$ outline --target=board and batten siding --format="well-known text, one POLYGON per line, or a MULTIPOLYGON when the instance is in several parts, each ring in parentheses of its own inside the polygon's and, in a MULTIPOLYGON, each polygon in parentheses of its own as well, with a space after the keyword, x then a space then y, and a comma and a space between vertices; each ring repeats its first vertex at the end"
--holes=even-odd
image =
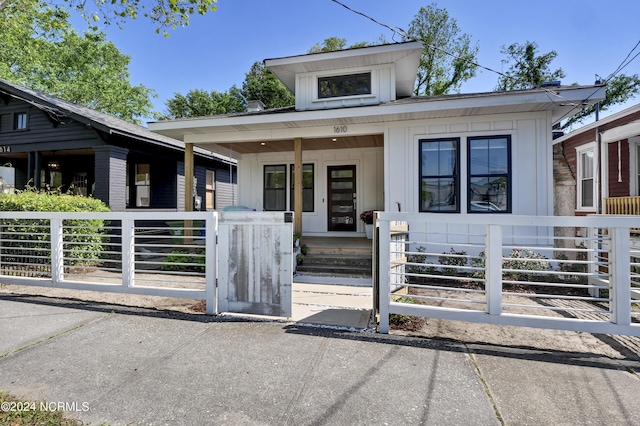
MULTIPOLYGON (((302 212, 302 228, 305 235, 323 234, 327 232, 328 226, 327 199, 328 195, 327 180, 327 167, 331 166, 350 165, 356 165, 356 201, 357 215, 366 210, 382 210, 384 203, 383 187, 384 183, 384 175, 383 148, 375 148, 318 150, 304 150, 303 144, 303 164, 314 164, 314 212, 302 212)), ((289 195, 290 181, 289 168, 294 162, 294 152, 275 152, 277 153, 244 154, 238 164, 238 180, 239 204, 263 212, 263 173, 265 165, 287 165, 287 209, 289 209, 289 195)), ((357 232, 364 233, 364 225, 358 219, 357 224, 357 232)))
POLYGON ((367 105, 375 105, 395 100, 394 64, 386 64, 384 65, 371 67, 351 68, 347 70, 321 72, 301 73, 296 75, 296 110, 310 110, 319 109, 338 108, 367 105), (346 96, 331 98, 318 99, 318 78, 329 76, 354 74, 371 72, 371 94, 346 96))
MULTIPOLYGON (((389 195, 385 200, 385 211, 398 211, 398 205, 405 212, 420 212, 420 163, 419 142, 424 139, 460 138, 460 192, 459 197, 460 215, 467 215, 468 188, 467 183, 467 137, 498 136, 507 135, 511 137, 511 163, 512 176, 511 181, 512 215, 553 215, 553 190, 551 116, 545 112, 535 114, 511 114, 469 117, 450 119, 426 120, 419 122, 395 123, 387 128, 385 134, 384 160, 387 173, 384 192, 389 195)), ((449 230, 452 234, 469 232, 467 225, 455 225, 462 228, 449 230)))

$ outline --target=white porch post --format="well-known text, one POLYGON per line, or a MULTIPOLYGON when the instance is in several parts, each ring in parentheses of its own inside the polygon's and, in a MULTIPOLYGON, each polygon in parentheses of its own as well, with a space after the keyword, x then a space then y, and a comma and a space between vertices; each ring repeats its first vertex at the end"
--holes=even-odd
POLYGON ((303 180, 302 161, 302 138, 295 138, 294 143, 295 158, 294 165, 294 232, 301 234, 302 232, 302 211, 303 197, 302 184, 303 180))

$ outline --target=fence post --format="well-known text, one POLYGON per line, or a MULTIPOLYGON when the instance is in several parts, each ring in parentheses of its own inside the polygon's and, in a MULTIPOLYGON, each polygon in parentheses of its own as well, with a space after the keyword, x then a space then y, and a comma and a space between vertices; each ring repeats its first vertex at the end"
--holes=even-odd
POLYGON ((121 229, 122 237, 122 278, 123 286, 128 287, 133 287, 135 284, 135 254, 134 237, 135 239, 134 231, 135 221, 132 219, 122 219, 121 223, 122 231, 121 229))
POLYGON ((611 236, 610 267, 610 279, 612 314, 612 322, 621 325, 626 326, 630 325, 631 317, 631 300, 630 285, 631 281, 630 258, 630 235, 629 228, 623 228, 617 227, 608 229, 611 236))
POLYGON ((50 219, 50 233, 51 255, 51 265, 52 283, 58 283, 64 280, 64 275, 63 230, 63 221, 60 219, 50 219))
POLYGON ((379 310, 380 314, 379 329, 379 333, 388 333, 389 329, 389 307, 391 295, 390 294, 390 220, 378 220, 379 226, 379 310))
POLYGON ((216 252, 218 233, 217 234, 218 214, 214 212, 211 218, 207 218, 205 221, 205 251, 206 257, 205 262, 206 314, 208 315, 212 315, 216 314, 216 278, 217 274, 216 270, 218 260, 216 252))
MULTIPOLYGON (((588 278, 588 285, 599 285, 602 283, 596 280, 597 262, 597 255, 594 248, 595 247, 594 242, 597 233, 594 227, 586 227, 586 241, 585 245, 587 252, 587 258, 588 262, 587 266, 588 278)), ((599 297, 600 293, 598 288, 589 288, 588 292, 591 297, 599 297)))
POLYGON ((502 312, 502 229, 501 225, 491 224, 486 225, 485 256, 485 276, 486 312, 491 315, 500 315, 502 312))

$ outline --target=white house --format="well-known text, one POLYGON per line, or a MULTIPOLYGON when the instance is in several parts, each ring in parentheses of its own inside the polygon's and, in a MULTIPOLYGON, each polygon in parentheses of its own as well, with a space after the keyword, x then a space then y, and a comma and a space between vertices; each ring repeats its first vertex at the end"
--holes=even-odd
POLYGON ((202 147, 238 160, 238 204, 258 210, 295 211, 296 227, 306 235, 345 236, 363 236, 364 228, 358 214, 369 209, 390 211, 443 213, 464 215, 485 214, 553 215, 552 126, 578 109, 604 98, 604 86, 549 86, 530 90, 435 96, 412 96, 422 44, 417 41, 265 60, 265 64, 296 96, 296 107, 271 110, 255 109, 246 113, 149 123, 150 130, 184 141, 188 147, 202 147))

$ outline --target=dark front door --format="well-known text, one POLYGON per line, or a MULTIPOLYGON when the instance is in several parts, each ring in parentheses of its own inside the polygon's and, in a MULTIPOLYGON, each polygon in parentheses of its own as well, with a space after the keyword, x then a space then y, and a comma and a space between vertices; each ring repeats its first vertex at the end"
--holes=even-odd
POLYGON ((327 168, 328 182, 328 231, 356 231, 356 180, 355 176, 356 170, 356 165, 350 165, 348 166, 330 166, 327 168))

